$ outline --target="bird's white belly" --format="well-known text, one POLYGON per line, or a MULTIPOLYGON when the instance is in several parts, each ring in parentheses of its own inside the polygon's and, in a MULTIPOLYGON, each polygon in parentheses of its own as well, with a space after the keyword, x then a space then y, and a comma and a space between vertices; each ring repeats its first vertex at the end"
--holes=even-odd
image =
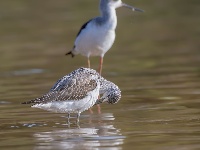
POLYGON ((74 100, 58 101, 54 101, 42 104, 43 103, 33 105, 32 107, 37 108, 38 108, 49 111, 63 113, 80 113, 86 110, 87 110, 94 105, 97 99, 98 99, 99 91, 96 90, 95 93, 91 94, 89 94, 84 98, 80 100, 74 100))
POLYGON ((114 42, 115 38, 115 30, 109 30, 99 25, 96 26, 96 25, 91 24, 88 28, 84 29, 81 33, 77 38, 75 42, 75 50, 76 52, 88 57, 91 56, 101 56, 103 57, 106 52, 110 49, 114 42))

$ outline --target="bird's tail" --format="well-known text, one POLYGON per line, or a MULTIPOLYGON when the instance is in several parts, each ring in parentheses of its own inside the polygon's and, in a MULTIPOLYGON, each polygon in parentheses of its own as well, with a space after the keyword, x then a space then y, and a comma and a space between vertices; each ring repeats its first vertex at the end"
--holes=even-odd
POLYGON ((64 55, 71 55, 72 57, 76 56, 72 53, 72 51, 69 52, 64 55))

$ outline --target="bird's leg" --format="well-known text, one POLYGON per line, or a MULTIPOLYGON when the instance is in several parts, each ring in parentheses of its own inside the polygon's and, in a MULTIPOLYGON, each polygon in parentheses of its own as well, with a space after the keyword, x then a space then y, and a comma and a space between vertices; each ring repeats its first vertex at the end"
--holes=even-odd
POLYGON ((79 123, 80 112, 78 112, 77 115, 77 126, 79 123))
POLYGON ((103 57, 100 57, 99 72, 100 76, 102 72, 103 61, 103 57))
MULTIPOLYGON (((99 71, 100 76, 102 72, 103 61, 103 57, 100 57, 99 71)), ((97 108, 98 114, 101 114, 101 108, 99 104, 97 104, 97 108)), ((99 97, 100 99, 100 96, 99 97)))
MULTIPOLYGON (((88 56, 88 68, 90 68, 90 60, 88 56)), ((91 108, 89 108, 90 115, 91 114, 93 114, 93 112, 91 108)))
MULTIPOLYGON (((101 109, 100 104, 97 104, 97 110, 98 114, 101 114, 101 109)), ((98 96, 98 100, 100 97, 101 96, 98 96)))
POLYGON ((88 68, 90 68, 90 61, 89 56, 87 62, 88 60, 88 68))
POLYGON ((93 112, 91 108, 89 108, 90 115, 91 114, 93 114, 93 112))
POLYGON ((68 126, 70 123, 70 113, 68 113, 68 126))

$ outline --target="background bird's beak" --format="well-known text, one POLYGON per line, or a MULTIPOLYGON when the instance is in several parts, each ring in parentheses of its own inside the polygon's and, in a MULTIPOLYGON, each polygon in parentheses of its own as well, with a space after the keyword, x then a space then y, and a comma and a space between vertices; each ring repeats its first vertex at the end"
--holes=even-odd
POLYGON ((134 7, 124 3, 122 3, 121 6, 124 7, 131 9, 133 10, 131 11, 135 11, 144 12, 144 10, 134 7))

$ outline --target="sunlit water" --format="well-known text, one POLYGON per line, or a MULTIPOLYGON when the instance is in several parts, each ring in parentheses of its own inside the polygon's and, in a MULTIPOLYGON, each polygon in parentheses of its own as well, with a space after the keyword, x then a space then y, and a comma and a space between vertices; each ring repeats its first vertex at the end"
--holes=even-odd
MULTIPOLYGON (((26 1, 22 0, 12 1, 2 0, 0 7, 0 74, 0 150, 25 150, 29 149, 40 150, 89 149, 114 150, 129 149, 144 150, 148 149, 159 150, 196 150, 200 148, 200 74, 199 27, 200 23, 199 16, 199 1, 192 0, 187 2, 179 1, 135 1, 134 5, 145 10, 143 14, 133 13, 124 9, 118 10, 118 19, 117 38, 115 44, 105 57, 102 76, 118 85, 122 91, 122 99, 115 105, 102 104, 102 114, 96 113, 97 107, 93 107, 94 115, 86 111, 81 114, 79 126, 75 124, 76 118, 71 118, 71 125, 67 124, 66 114, 52 113, 32 108, 28 105, 20 105, 21 102, 38 97, 47 92, 56 81, 61 77, 82 66, 86 66, 86 58, 77 55, 74 59, 63 55, 73 47, 73 42, 77 31, 82 23, 98 13, 96 9, 99 3, 87 0, 83 2, 77 1, 36 1, 26 1)), ((92 58, 91 62, 94 69, 98 69, 98 58, 92 58)), ((126 0, 130 5, 134 2, 126 0)))

